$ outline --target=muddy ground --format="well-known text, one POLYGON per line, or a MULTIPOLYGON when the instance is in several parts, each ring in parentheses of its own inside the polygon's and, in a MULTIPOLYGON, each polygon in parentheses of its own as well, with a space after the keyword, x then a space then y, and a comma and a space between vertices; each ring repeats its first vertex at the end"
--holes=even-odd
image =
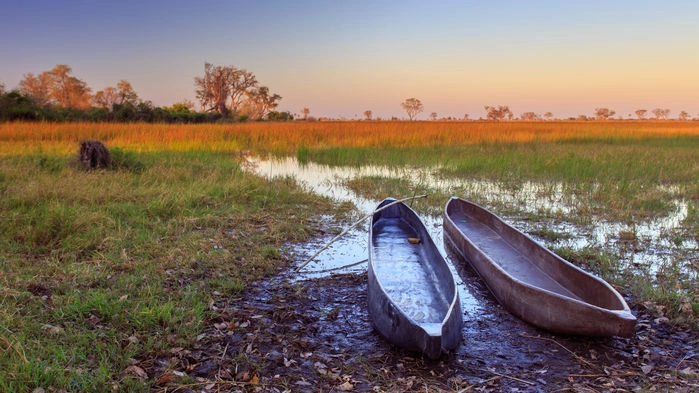
POLYGON ((688 327, 672 326, 652 307, 630 303, 638 321, 636 335, 631 338, 599 338, 560 336, 530 326, 502 309, 472 270, 465 268, 458 272, 481 307, 476 318, 465 311, 462 344, 457 351, 434 361, 389 345, 373 330, 366 306, 366 274, 343 274, 303 281, 294 281, 295 275, 287 271, 254 285, 242 296, 212 305, 217 315, 193 348, 176 348, 152 358, 139 360, 139 365, 155 383, 154 390, 164 392, 378 392, 594 392, 663 391, 684 392, 699 391, 699 332, 688 327))

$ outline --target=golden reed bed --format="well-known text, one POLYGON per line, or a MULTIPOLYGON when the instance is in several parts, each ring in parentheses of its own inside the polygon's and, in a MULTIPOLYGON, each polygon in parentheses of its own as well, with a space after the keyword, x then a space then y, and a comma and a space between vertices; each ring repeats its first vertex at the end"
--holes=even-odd
POLYGON ((75 151, 78 140, 97 139, 110 146, 136 151, 181 150, 250 150, 282 153, 295 153, 300 146, 311 148, 336 147, 408 147, 449 146, 480 143, 510 143, 547 142, 567 140, 616 140, 699 136, 699 121, 628 121, 510 121, 496 122, 476 121, 454 122, 426 121, 400 121, 374 122, 370 121, 215 124, 187 125, 135 123, 35 123, 21 122, 0 124, 0 155, 24 154, 37 152, 65 154, 75 151))

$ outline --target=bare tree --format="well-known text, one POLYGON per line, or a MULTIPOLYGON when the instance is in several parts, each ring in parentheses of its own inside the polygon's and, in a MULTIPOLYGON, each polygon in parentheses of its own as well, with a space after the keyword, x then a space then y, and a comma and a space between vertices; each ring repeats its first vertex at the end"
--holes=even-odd
POLYGON ((420 100, 415 98, 409 98, 400 104, 406 112, 410 120, 414 120, 415 116, 419 113, 423 111, 424 107, 420 100))
POLYGON ((253 90, 257 87, 258 83, 254 75, 250 72, 239 69, 233 66, 215 66, 209 63, 205 63, 205 72, 204 77, 195 77, 196 95, 205 111, 215 111, 223 114, 227 114, 232 111, 238 112, 240 105, 253 90), (226 104, 230 101, 230 105, 226 104))
POLYGON ((688 112, 683 110, 683 111, 680 112, 678 116, 678 119, 682 121, 688 121, 690 116, 688 112))
POLYGON ((615 115, 617 113, 613 110, 611 110, 607 108, 595 108, 595 115, 597 119, 602 120, 606 120, 615 115))
POLYGON ((366 120, 372 120, 372 114, 373 114, 371 110, 366 110, 365 112, 364 110, 364 115, 366 118, 366 120))
POLYGON ((433 112, 430 114, 430 118, 433 120, 437 120, 438 115, 437 112, 433 112))
POLYGON ((638 109, 640 110, 636 110, 635 113, 637 117, 639 120, 643 120, 645 117, 647 113, 647 110, 645 109, 638 109))
POLYGON ((497 121, 503 120, 507 117, 508 119, 512 119, 513 115, 509 107, 510 106, 505 106, 499 105, 498 107, 490 106, 486 106, 484 107, 486 111, 487 119, 492 120, 499 120, 497 121))
POLYGON ((215 66, 206 62, 204 68, 205 72, 204 77, 195 77, 196 95, 200 102, 203 109, 207 111, 214 111, 223 114, 228 114, 229 110, 226 104, 230 95, 230 84, 232 67, 215 66))
POLYGON ((657 120, 662 120, 666 119, 669 115, 670 111, 670 109, 665 109, 657 108, 652 110, 652 112, 655 116, 656 121, 657 120))

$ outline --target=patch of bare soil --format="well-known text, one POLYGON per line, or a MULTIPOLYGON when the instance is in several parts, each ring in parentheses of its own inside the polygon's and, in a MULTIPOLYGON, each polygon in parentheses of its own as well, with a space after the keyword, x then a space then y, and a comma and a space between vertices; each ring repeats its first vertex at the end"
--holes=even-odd
POLYGON ((291 281, 288 276, 280 275, 254 285, 244 296, 216 306, 218 314, 192 348, 177 348, 149 359, 142 359, 139 365, 154 382, 153 391, 166 392, 506 392, 603 392, 658 391, 688 392, 699 390, 698 358, 699 333, 693 329, 671 326, 641 305, 632 308, 639 321, 634 338, 600 338, 557 336, 528 325, 502 309, 475 275, 469 271, 461 273, 469 291, 483 306, 477 315, 464 314, 463 343, 457 351, 434 361, 387 344, 373 329, 366 307, 366 274, 339 275, 306 281, 291 281))

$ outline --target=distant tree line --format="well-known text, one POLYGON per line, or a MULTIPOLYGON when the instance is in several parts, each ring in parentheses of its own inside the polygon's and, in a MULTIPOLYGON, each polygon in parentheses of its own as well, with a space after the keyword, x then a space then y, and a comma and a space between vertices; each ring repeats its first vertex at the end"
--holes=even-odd
POLYGON ((184 123, 199 123, 256 120, 287 121, 294 118, 289 112, 273 111, 281 99, 279 95, 270 93, 268 87, 260 86, 252 73, 232 67, 216 67, 206 62, 204 78, 195 77, 196 94, 205 110, 196 111, 192 102, 186 100, 167 107, 155 107, 151 101, 141 100, 128 81, 120 80, 117 84, 92 93, 92 89, 82 80, 72 75, 72 70, 68 65, 58 64, 53 69, 37 75, 26 73, 15 90, 9 91, 0 83, 0 121, 58 121, 133 122, 184 123))
MULTIPOLYGON (((484 108, 486 112, 486 120, 495 121, 512 120, 535 121, 544 119, 551 120, 555 117, 552 112, 545 112, 542 116, 534 112, 523 112, 518 119, 507 105, 502 105, 494 106, 486 105, 484 108)), ((420 100, 416 98, 408 98, 400 104, 408 116, 409 120, 415 120, 416 115, 424 110, 424 106, 420 100)), ((579 115, 578 117, 571 117, 566 120, 611 120, 617 111, 603 107, 594 109, 594 116, 579 115)), ((668 120, 671 109, 656 108, 651 111, 654 120, 668 120)), ((648 110, 644 109, 635 110, 635 114, 638 120, 645 120, 648 110)), ((692 120, 690 114, 685 111, 681 111, 676 119, 683 121, 692 120)), ((364 112, 366 120, 372 120, 372 111, 368 110, 364 112)), ((432 120, 438 120, 438 114, 432 111, 428 117, 432 120)), ((440 120, 462 120, 449 117, 440 120)), ((463 120, 469 120, 469 115, 465 113, 463 120)), ((632 119, 632 115, 629 114, 627 119, 632 119)), ((617 118, 622 120, 622 117, 617 118)))

